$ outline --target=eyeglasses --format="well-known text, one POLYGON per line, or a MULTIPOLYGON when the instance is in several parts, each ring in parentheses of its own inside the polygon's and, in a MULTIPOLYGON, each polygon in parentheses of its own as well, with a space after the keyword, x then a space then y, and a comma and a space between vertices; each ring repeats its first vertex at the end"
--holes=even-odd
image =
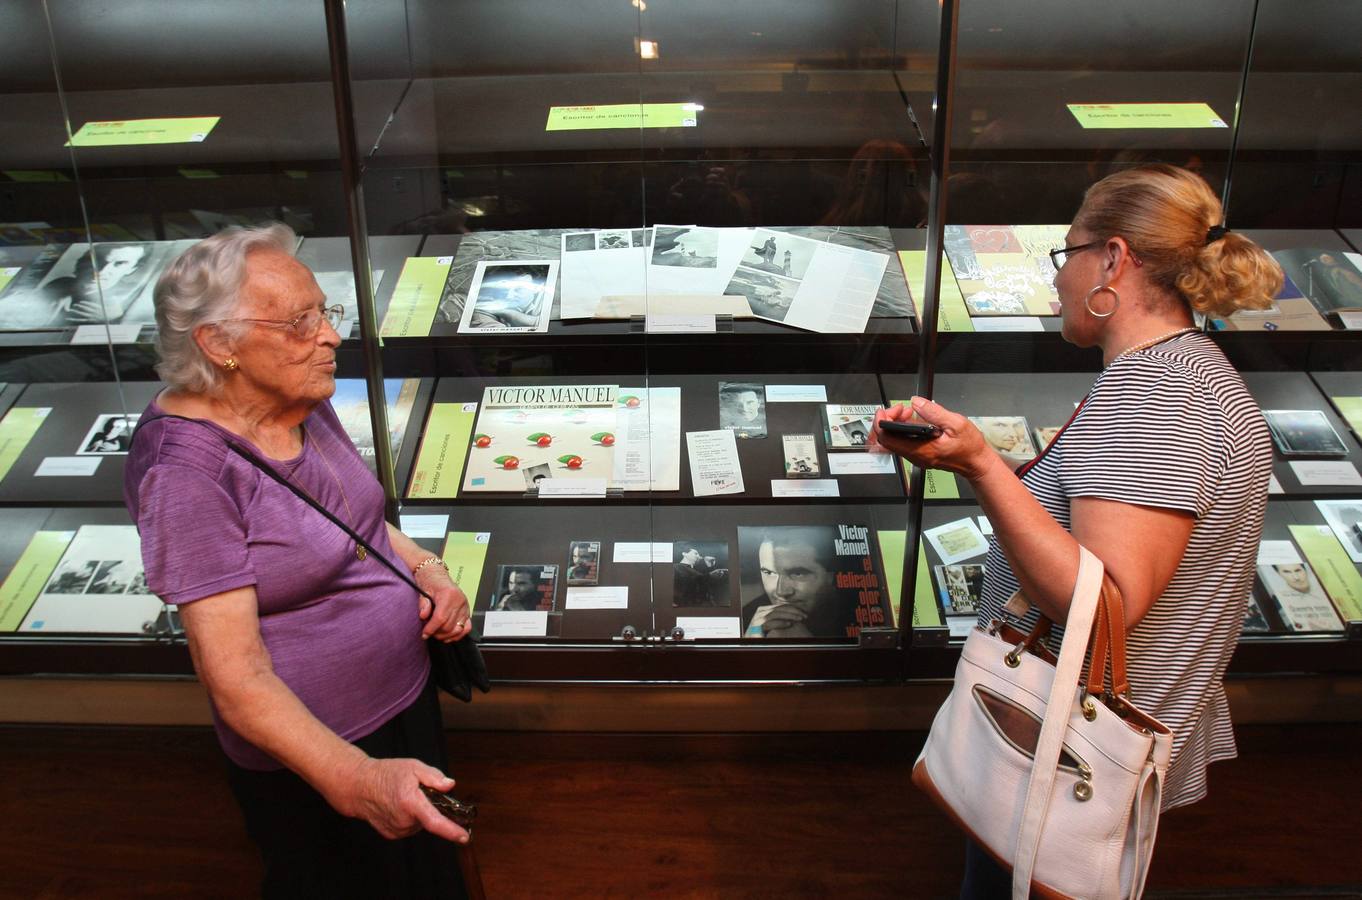
POLYGON ((219 320, 211 324, 215 325, 230 322, 243 322, 285 329, 292 337, 301 340, 310 340, 315 337, 324 321, 331 326, 333 330, 338 330, 343 319, 344 309, 342 305, 338 304, 326 307, 315 307, 308 309, 292 320, 280 320, 249 318, 238 318, 219 320))
POLYGON ((1068 260, 1071 255, 1100 245, 1104 243, 1101 239, 1083 244, 1060 248, 1049 251, 1049 255, 1056 271, 1062 268, 1068 260))

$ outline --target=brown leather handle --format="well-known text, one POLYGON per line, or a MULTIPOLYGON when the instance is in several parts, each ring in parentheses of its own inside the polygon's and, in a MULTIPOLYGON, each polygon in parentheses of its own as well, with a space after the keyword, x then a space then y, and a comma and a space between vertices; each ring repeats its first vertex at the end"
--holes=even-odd
POLYGON ((1104 688, 1104 678, 1110 662, 1112 693, 1118 696, 1129 695, 1129 685, 1126 667, 1126 637, 1123 598, 1119 588, 1109 575, 1104 574, 1097 610, 1086 689, 1089 694, 1101 694, 1104 688))

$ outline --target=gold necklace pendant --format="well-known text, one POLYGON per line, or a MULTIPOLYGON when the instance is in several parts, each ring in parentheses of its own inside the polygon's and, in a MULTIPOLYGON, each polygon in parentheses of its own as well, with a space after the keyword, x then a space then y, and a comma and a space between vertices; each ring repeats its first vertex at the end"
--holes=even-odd
POLYGON ((367 558, 367 554, 365 550, 362 546, 356 546, 356 556, 359 561, 363 561, 367 558))

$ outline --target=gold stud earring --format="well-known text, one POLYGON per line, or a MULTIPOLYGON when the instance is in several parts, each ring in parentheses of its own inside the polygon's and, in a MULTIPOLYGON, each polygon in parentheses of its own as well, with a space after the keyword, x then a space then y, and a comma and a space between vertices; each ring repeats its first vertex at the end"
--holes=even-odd
POLYGON ((235 358, 229 357, 223 361, 222 365, 224 369, 230 372, 235 371, 239 369, 239 365, 235 358))

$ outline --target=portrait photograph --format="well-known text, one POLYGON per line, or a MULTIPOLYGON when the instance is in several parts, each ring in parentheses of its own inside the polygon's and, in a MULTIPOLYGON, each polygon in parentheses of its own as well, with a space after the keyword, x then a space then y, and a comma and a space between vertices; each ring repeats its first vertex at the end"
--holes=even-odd
POLYGON ((599 582, 600 541, 572 541, 569 546, 569 561, 566 573, 566 583, 571 586, 595 585, 599 582))
POLYGON ((527 490, 532 491, 537 491, 539 482, 552 476, 551 466, 547 463, 541 463, 520 470, 525 480, 527 490))
POLYGON ((658 226, 654 229, 654 237, 651 264, 657 266, 716 269, 719 241, 718 232, 712 228, 694 227, 658 226))
POLYGON ((558 569, 557 565, 535 564, 515 564, 497 566, 497 587, 490 607, 490 611, 552 611, 555 607, 556 586, 558 569))
POLYGON ((969 418, 982 433, 986 442, 1000 454, 1014 460, 1026 460, 1032 458, 1037 454, 1031 441, 1030 432, 1026 418, 1017 416, 982 416, 969 418))
POLYGON ((119 413, 111 413, 98 416, 76 451, 76 455, 91 456, 124 455, 128 453, 131 443, 132 435, 141 414, 126 415, 119 413))
POLYGON ((1062 426, 1050 426, 1046 427, 1038 427, 1034 428, 1033 433, 1035 437, 1037 448, 1043 449, 1049 445, 1062 429, 1062 426))
POLYGON ((474 333, 481 331, 498 332, 546 331, 549 319, 556 277, 557 263, 548 261, 490 262, 479 262, 459 327, 459 332, 474 333))
POLYGON ((108 242, 71 244, 55 262, 34 261, 41 270, 42 280, 20 274, 4 295, 0 310, 0 327, 16 330, 75 326, 83 324, 152 323, 154 319, 151 295, 156 277, 187 242, 108 242))
POLYGON ((1343 626, 1316 575, 1305 562, 1288 564, 1267 564, 1258 566, 1258 576, 1277 607, 1278 614, 1284 624, 1293 631, 1341 631, 1343 626))
POLYGON ((719 388, 720 414, 719 428, 732 430, 737 439, 766 438, 767 432, 765 390, 764 385, 745 382, 720 382, 719 388))
POLYGON ((728 607, 732 605, 730 590, 729 548, 726 541, 700 541, 694 542, 678 541, 673 543, 673 607, 728 607))

